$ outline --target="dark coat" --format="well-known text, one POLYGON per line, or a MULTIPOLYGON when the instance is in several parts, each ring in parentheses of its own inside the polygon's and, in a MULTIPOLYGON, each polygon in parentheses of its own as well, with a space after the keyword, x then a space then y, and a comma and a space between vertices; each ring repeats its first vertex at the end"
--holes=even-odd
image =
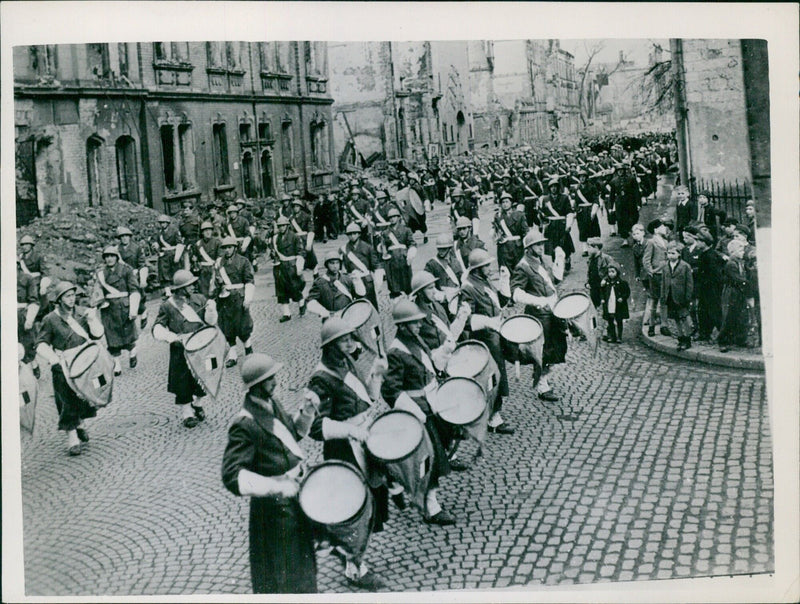
MULTIPOLYGON (((122 298, 107 299, 108 305, 100 310, 101 319, 104 327, 108 348, 121 348, 131 346, 136 342, 138 334, 134 320, 130 319, 130 297, 120 297, 122 298)), ((138 280, 132 268, 123 262, 117 262, 113 268, 104 267, 97 272, 102 274, 108 286, 128 295, 139 292, 138 280)), ((97 287, 102 288, 104 296, 110 292, 99 283, 99 278, 97 287)))
POLYGON ((302 293, 306 283, 297 272, 297 256, 305 257, 306 253, 304 244, 291 229, 282 235, 276 232, 271 241, 271 248, 273 259, 273 272, 275 280, 276 297, 279 304, 288 304, 290 300, 298 301, 302 299, 302 293))
MULTIPOLYGON (((250 558, 253 593, 316 593, 316 566, 312 524, 302 512, 297 498, 268 497, 252 497, 250 501, 250 558)), ((222 482, 233 495, 239 495, 238 474, 243 469, 265 476, 273 477, 282 475, 296 467, 302 461, 274 435, 274 423, 280 421, 289 431, 295 439, 299 439, 294 423, 278 402, 274 401, 274 414, 259 404, 248 394, 245 398, 242 414, 236 417, 228 431, 228 441, 222 460, 222 482)))
POLYGON ((697 218, 697 210, 696 203, 692 201, 688 201, 682 205, 680 204, 676 205, 675 212, 675 231, 680 232, 694 220, 697 218))
POLYGON ((214 273, 214 264, 221 251, 219 247, 221 241, 216 237, 212 236, 208 241, 202 239, 198 240, 192 248, 192 262, 195 274, 198 276, 198 288, 201 293, 206 296, 212 295, 212 284, 214 273), (201 251, 205 251, 205 256, 201 251))
POLYGON ((401 292, 410 293, 411 269, 407 261, 407 252, 409 248, 415 246, 413 235, 410 229, 400 223, 396 227, 387 229, 381 236, 386 253, 384 260, 387 282, 390 292, 401 292))
POLYGON ((465 269, 469 264, 468 260, 470 252, 474 249, 486 249, 484 242, 479 239, 476 235, 470 235, 466 240, 456 239, 453 246, 454 254, 459 255, 454 257, 456 266, 462 267, 462 262, 465 269), (460 256, 461 261, 458 260, 460 256))
POLYGON ((316 300, 327 310, 331 312, 341 310, 358 297, 355 291, 352 280, 346 275, 340 274, 338 279, 334 279, 327 274, 320 274, 314 282, 308 295, 308 301, 316 300), (350 294, 343 293, 342 289, 350 294), (339 282, 339 287, 335 284, 339 282))
POLYGON ((682 307, 689 307, 693 299, 694 285, 691 267, 684 261, 678 260, 677 264, 673 270, 668 261, 664 267, 662 273, 662 282, 661 299, 663 303, 672 302, 675 306, 682 307))
POLYGON ((175 259, 175 252, 174 247, 181 243, 181 236, 177 226, 171 223, 157 233, 156 242, 159 247, 158 261, 157 262, 160 282, 167 285, 171 284, 175 271, 183 267, 183 258, 182 256, 176 264, 175 259))
POLYGON ((441 289, 442 287, 456 288, 460 287, 461 269, 458 265, 453 253, 452 249, 445 260, 435 257, 431 258, 425 265, 425 270, 438 279, 437 283, 437 287, 441 289), (451 268, 452 276, 448 271, 446 267, 451 268))
POLYGON ((601 288, 601 293, 603 309, 603 316, 606 320, 610 320, 611 318, 628 319, 629 315, 628 301, 630 296, 630 288, 627 281, 618 278, 613 282, 609 282, 607 278, 601 288), (616 306, 614 316, 610 315, 608 311, 608 306, 611 294, 612 286, 616 300, 616 306))
POLYGON ((497 258, 499 266, 505 266, 511 271, 524 254, 523 240, 528 230, 528 225, 523 213, 513 209, 506 213, 500 211, 494 218, 493 225, 497 238, 497 258))
MULTIPOLYGON (((244 288, 229 289, 230 295, 221 298, 217 297, 219 325, 229 343, 233 345, 238 336, 243 342, 249 338, 253 330, 253 322, 249 309, 244 308, 244 288)), ((217 259, 218 266, 215 290, 218 296, 223 290, 224 282, 219 274, 223 268, 232 285, 254 284, 254 277, 252 265, 248 259, 235 252, 232 257, 228 258, 221 256, 217 259)))

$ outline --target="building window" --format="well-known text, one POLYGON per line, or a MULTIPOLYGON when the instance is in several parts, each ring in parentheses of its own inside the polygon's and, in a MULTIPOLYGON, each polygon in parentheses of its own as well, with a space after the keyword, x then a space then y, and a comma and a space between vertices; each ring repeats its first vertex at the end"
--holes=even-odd
POLYGON ((448 132, 446 123, 442 123, 442 141, 446 143, 448 139, 447 136, 447 132, 448 132))
POLYGON ((274 196, 274 187, 273 172, 272 155, 269 149, 262 150, 261 159, 262 194, 266 197, 270 197, 274 196))
POLYGON ((258 125, 259 139, 262 141, 270 141, 272 138, 271 130, 271 126, 269 121, 261 121, 258 125))
POLYGON ((31 70, 40 76, 55 76, 57 68, 57 58, 56 45, 42 45, 38 46, 30 46, 31 70))
POLYGON ((110 73, 109 51, 108 44, 98 43, 86 44, 87 70, 95 79, 107 78, 110 73))
POLYGON ((313 121, 310 125, 311 159, 313 166, 317 169, 323 169, 327 167, 328 163, 327 124, 323 121, 313 121))
POLYGON ((118 184, 118 197, 133 203, 139 203, 138 190, 138 174, 136 163, 136 152, 134 139, 129 136, 125 135, 118 138, 115 145, 116 149, 116 153, 118 184))
POLYGON ((223 123, 213 124, 212 132, 213 136, 213 151, 215 175, 216 186, 230 184, 227 142, 226 125, 223 123))
POLYGON ((246 143, 250 142, 251 138, 251 124, 246 122, 239 124, 239 133, 240 143, 246 143))
POLYGON ((193 181, 194 169, 194 154, 192 140, 191 124, 183 123, 178 125, 177 134, 174 126, 170 124, 163 124, 160 129, 165 187, 169 193, 173 194, 192 189, 194 185, 193 181))
POLYGON ((129 66, 128 47, 127 43, 119 43, 117 46, 117 50, 119 65, 119 74, 122 76, 129 77, 129 66))
POLYGON ((87 139, 86 148, 88 188, 89 205, 93 206, 102 204, 101 183, 102 165, 101 154, 103 139, 96 135, 93 135, 87 139))
POLYGON ((189 63, 189 49, 188 42, 154 42, 155 52, 156 61, 171 63, 189 63))
POLYGON ((243 190, 246 198, 251 198, 255 197, 255 188, 253 179, 254 177, 254 165, 253 156, 250 151, 246 151, 242 156, 242 168, 243 190))
POLYGON ((284 121, 282 124, 282 156, 284 171, 285 174, 292 174, 294 171, 294 151, 293 130, 291 121, 284 121))
POLYGON ((207 42, 208 67, 212 68, 225 69, 227 66, 227 60, 224 42, 207 42))

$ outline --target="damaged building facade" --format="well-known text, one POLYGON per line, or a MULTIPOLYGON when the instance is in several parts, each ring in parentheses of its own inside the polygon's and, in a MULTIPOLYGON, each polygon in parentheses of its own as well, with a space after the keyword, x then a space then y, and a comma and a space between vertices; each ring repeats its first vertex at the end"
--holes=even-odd
POLYGON ((121 198, 173 214, 185 198, 202 203, 241 197, 265 201, 296 189, 313 194, 323 193, 336 183, 337 173, 333 153, 331 98, 328 82, 327 43, 314 42, 159 42, 30 46, 14 47, 16 169, 18 221, 23 222, 42 213, 69 211, 70 207, 102 204, 106 199, 121 198))
POLYGON ((341 167, 367 165, 377 160, 423 162, 442 155, 459 155, 473 148, 473 130, 469 88, 469 63, 467 43, 455 41, 431 42, 328 42, 334 122, 335 153, 341 167))

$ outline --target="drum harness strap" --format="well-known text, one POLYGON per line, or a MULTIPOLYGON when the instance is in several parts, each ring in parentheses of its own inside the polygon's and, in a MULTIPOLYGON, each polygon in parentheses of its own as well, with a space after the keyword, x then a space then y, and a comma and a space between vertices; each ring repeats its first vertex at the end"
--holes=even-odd
POLYGON ((467 274, 467 268, 465 264, 462 256, 458 246, 458 241, 456 241, 453 246, 454 254, 459 264, 463 274, 467 274))
POLYGON ((298 236, 303 236, 307 234, 307 232, 302 229, 301 228, 297 222, 295 218, 292 218, 291 223, 298 236))
POLYGON ((357 221, 366 224, 371 222, 366 218, 356 209, 354 204, 351 202, 347 209, 355 216, 357 221))
MULTIPOLYGON (((277 438, 297 457, 303 460, 305 455, 299 445, 289 431, 276 417, 273 421, 273 427, 272 434, 277 438)), ((282 477, 296 479, 302 476, 305 469, 302 461, 280 476, 271 476, 270 478, 276 479, 282 477)), ((238 416, 256 421, 253 415, 245 409, 241 409, 238 416)))
POLYGON ((342 294, 352 301, 353 300, 353 296, 339 279, 332 280, 327 275, 323 275, 320 277, 329 282, 342 294))
POLYGON ((42 273, 38 272, 31 272, 28 268, 25 262, 21 256, 18 259, 20 267, 23 272, 33 277, 40 277, 42 273))
POLYGON ((442 262, 437 256, 432 259, 441 266, 448 276, 454 283, 459 284, 460 282, 455 272, 450 265, 442 262))
POLYGON ((442 333, 446 338, 452 338, 452 336, 449 325, 446 324, 442 319, 438 317, 435 313, 431 312, 430 316, 433 323, 442 333))
POLYGON ((392 243, 388 248, 390 250, 400 250, 407 249, 406 245, 400 243, 395 234, 395 233, 390 230, 386 232, 392 243))
POLYGON ((194 309, 187 303, 186 303, 181 307, 178 306, 173 297, 169 297, 169 301, 180 313, 188 322, 195 323, 206 323, 200 317, 194 309))
POLYGON ((280 262, 292 262, 296 261, 298 255, 290 256, 286 256, 282 254, 278 249, 278 233, 273 238, 272 242, 274 253, 275 251, 276 256, 280 262))
POLYGON ((368 276, 370 273, 369 269, 366 266, 356 254, 352 251, 347 251, 346 256, 351 263, 355 266, 357 270, 363 273, 362 277, 363 276, 368 276))
POLYGON ((210 256, 204 247, 198 241, 197 249, 199 253, 203 258, 205 260, 198 262, 202 266, 214 266, 214 260, 210 256))
MULTIPOLYGON (((544 265, 541 265, 535 269, 531 266, 527 259, 524 256, 520 263, 525 265, 530 271, 538 274, 545 282, 548 287, 553 290, 553 293, 548 296, 543 296, 547 298, 557 298, 557 291, 548 274, 548 272, 544 265)), ((550 303, 551 310, 555 303, 554 301, 550 303)))
MULTIPOLYGON (((435 389, 437 385, 435 377, 422 389, 412 390, 405 390, 406 394, 412 398, 427 398, 428 393, 435 389)), ((436 371, 430 358, 427 353, 420 349, 420 353, 417 357, 428 372, 436 376, 436 371)), ((405 353, 413 357, 415 356, 410 351, 407 346, 396 338, 390 345, 389 349, 395 349, 405 353)))
POLYGON ((127 298, 130 294, 127 292, 122 292, 115 287, 111 286, 107 283, 104 275, 104 271, 102 269, 97 272, 97 276, 98 280, 101 285, 107 292, 105 296, 106 299, 116 299, 127 298))
POLYGON ((504 217, 501 217, 499 223, 500 226, 505 236, 503 240, 498 242, 498 244, 502 244, 511 241, 517 241, 521 238, 516 235, 512 235, 504 217))
POLYGON ((225 267, 220 264, 218 268, 218 272, 223 282, 226 289, 231 290, 236 290, 244 288, 245 284, 241 283, 233 284, 230 279, 225 269, 225 267))
POLYGON ((158 236, 164 253, 168 252, 173 251, 177 248, 177 245, 174 246, 167 244, 163 236, 163 234, 162 234, 158 236))

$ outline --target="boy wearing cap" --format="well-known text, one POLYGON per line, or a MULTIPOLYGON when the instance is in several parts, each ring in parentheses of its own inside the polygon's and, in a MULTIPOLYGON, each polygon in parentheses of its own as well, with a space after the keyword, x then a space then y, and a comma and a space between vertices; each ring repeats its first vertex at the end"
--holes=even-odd
POLYGON ((242 408, 228 430, 228 442, 222 459, 222 482, 230 492, 238 496, 250 496, 249 529, 249 554, 252 590, 257 594, 280 593, 313 593, 317 592, 314 544, 314 527, 302 511, 297 498, 305 455, 297 442, 307 435, 316 411, 308 400, 294 415, 289 415, 274 396, 277 374, 283 366, 267 355, 258 353, 247 357, 242 364, 241 377, 247 391, 242 408))
POLYGON ((36 352, 51 364, 52 377, 55 402, 58 413, 58 429, 67 432, 68 442, 68 452, 70 456, 80 455, 82 451, 82 444, 89 441, 88 433, 81 426, 84 419, 96 417, 96 409, 71 388, 66 379, 63 366, 64 352, 77 348, 90 340, 97 340, 103 336, 103 326, 95 310, 80 310, 76 308, 76 286, 66 281, 61 281, 52 288, 53 310, 43 319, 36 342, 36 352))
POLYGON ((207 297, 211 297, 214 293, 212 289, 214 286, 215 265, 220 253, 220 240, 214 234, 214 227, 210 220, 202 223, 200 228, 201 238, 191 247, 192 257, 192 264, 195 268, 194 272, 198 277, 198 289, 201 294, 207 297))
POLYGON ((134 369, 137 365, 136 348, 138 333, 135 321, 138 315, 141 296, 138 281, 131 267, 120 260, 119 252, 115 246, 107 246, 103 251, 104 267, 95 272, 95 281, 92 299, 99 306, 101 319, 104 327, 108 350, 115 362, 114 371, 116 375, 122 374, 119 359, 122 350, 129 351, 129 366, 134 369))
POLYGON ((601 283, 607 276, 607 270, 610 265, 615 264, 614 259, 606 253, 602 252, 603 244, 602 240, 598 237, 592 237, 587 240, 589 256, 587 270, 587 281, 586 286, 590 292, 590 296, 595 307, 599 307, 602 299, 601 292, 601 283))
POLYGON ((691 267, 684 261, 680 257, 683 246, 677 242, 670 242, 667 248, 667 262, 662 271, 662 285, 661 300, 663 305, 667 310, 667 316, 677 324, 677 331, 678 351, 686 350, 691 347, 692 322, 690 318, 691 306, 694 293, 694 282, 691 267))
POLYGON ((226 236, 220 243, 221 254, 215 262, 215 288, 219 320, 219 325, 230 347, 229 357, 226 361, 226 368, 236 364, 237 360, 236 339, 240 339, 243 343, 246 356, 252 353, 251 335, 253 330, 253 322, 249 309, 255 294, 254 274, 252 266, 247 258, 237 253, 236 239, 226 236))
POLYGON ((193 428, 205 419, 206 415, 201 403, 206 394, 191 372, 185 359, 183 346, 184 336, 190 334, 207 325, 216 325, 218 319, 216 305, 213 300, 208 300, 195 290, 196 277, 187 270, 176 271, 171 288, 171 295, 162 302, 152 330, 154 339, 169 343, 170 349, 168 372, 167 391, 175 395, 175 403, 180 408, 183 425, 188 428, 193 428))

